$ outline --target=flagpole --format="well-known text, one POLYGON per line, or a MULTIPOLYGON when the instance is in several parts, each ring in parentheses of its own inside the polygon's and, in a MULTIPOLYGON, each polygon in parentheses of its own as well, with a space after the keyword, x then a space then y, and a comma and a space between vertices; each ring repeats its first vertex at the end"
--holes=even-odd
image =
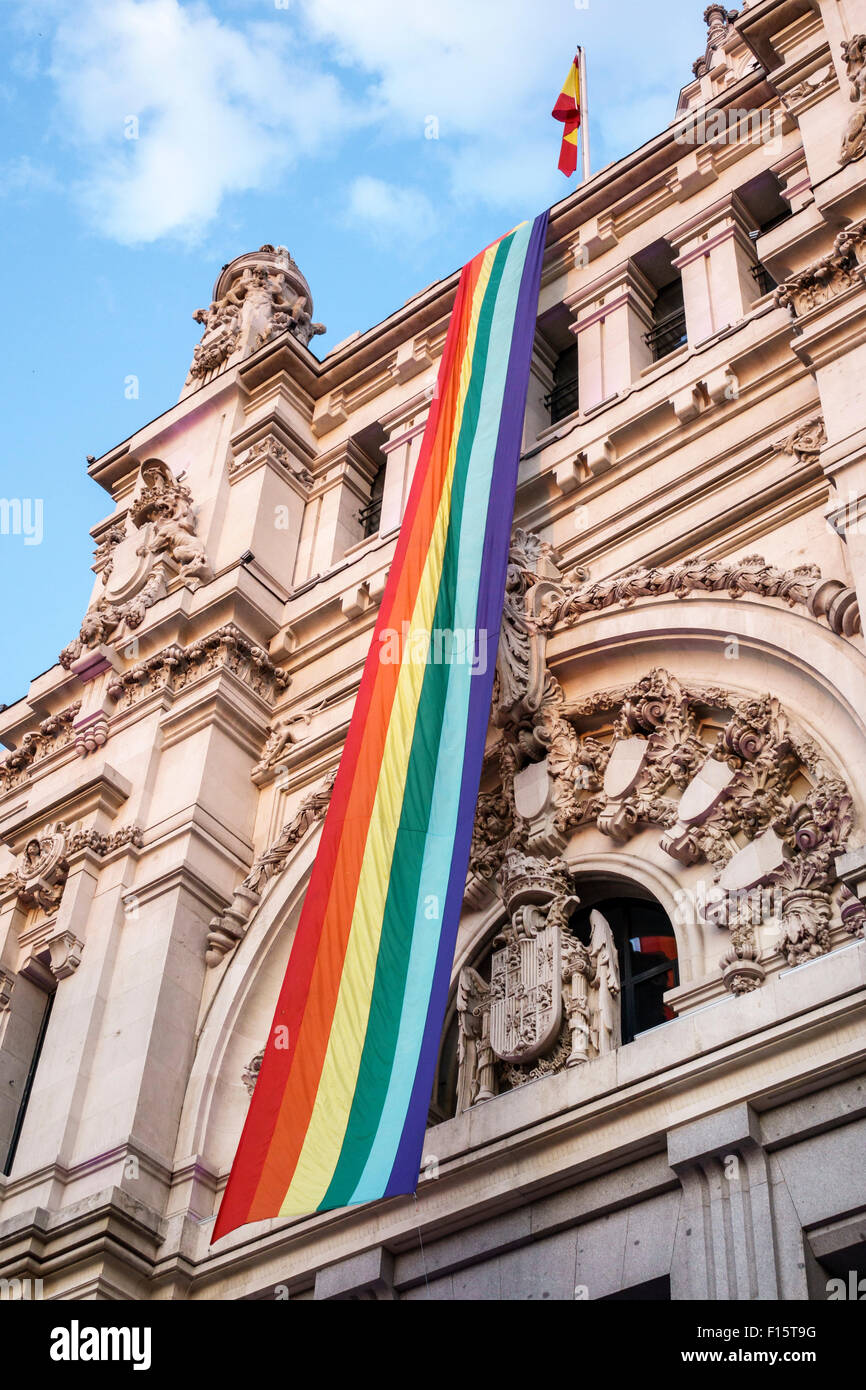
POLYGON ((590 160, 588 110, 585 51, 582 45, 578 47, 579 59, 579 90, 581 142, 583 173, 583 181, 588 181, 590 177, 590 160))

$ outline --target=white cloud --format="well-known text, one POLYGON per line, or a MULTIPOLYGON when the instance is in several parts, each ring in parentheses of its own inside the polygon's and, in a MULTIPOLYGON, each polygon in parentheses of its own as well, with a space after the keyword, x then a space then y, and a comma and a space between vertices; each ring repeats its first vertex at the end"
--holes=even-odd
POLYGON ((404 242, 416 243, 432 235, 436 224, 435 210, 430 199, 421 191, 396 185, 371 176, 359 176, 351 183, 347 212, 348 220, 370 233, 379 243, 388 244, 404 242))
POLYGON ((335 78, 304 65, 303 51, 291 30, 279 22, 249 26, 243 31, 220 22, 205 5, 183 6, 175 0, 117 0, 109 6, 94 0, 60 22, 55 38, 51 74, 56 82, 66 137, 78 147, 86 168, 77 190, 93 222, 107 235, 125 243, 146 242, 174 232, 195 239, 216 215, 226 194, 260 188, 283 174, 299 157, 319 151, 348 107, 335 78))
POLYGON ((586 47, 591 114, 598 138, 593 168, 626 153, 662 129, 673 118, 679 88, 690 79, 690 63, 699 50, 703 31, 692 0, 678 0, 665 6, 665 30, 659 27, 658 9, 637 0, 596 0, 584 10, 566 0, 435 0, 362 0, 295 0, 311 32, 333 45, 338 56, 370 72, 376 99, 387 113, 383 128, 395 138, 422 139, 424 119, 431 114, 439 119, 440 145, 455 197, 505 206, 524 201, 528 211, 551 196, 564 196, 570 187, 555 173, 560 131, 549 116, 577 42, 586 47), (677 11, 688 15, 692 26, 677 23, 677 11))

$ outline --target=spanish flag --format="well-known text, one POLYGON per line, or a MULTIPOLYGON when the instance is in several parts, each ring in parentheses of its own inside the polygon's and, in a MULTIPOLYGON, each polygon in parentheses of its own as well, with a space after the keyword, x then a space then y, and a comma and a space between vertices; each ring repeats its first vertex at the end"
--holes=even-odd
POLYGON ((578 135, 581 116, 581 108, 579 70, 579 49, 574 58, 561 92, 551 113, 554 118, 564 123, 564 129, 558 167, 568 178, 576 171, 578 135))

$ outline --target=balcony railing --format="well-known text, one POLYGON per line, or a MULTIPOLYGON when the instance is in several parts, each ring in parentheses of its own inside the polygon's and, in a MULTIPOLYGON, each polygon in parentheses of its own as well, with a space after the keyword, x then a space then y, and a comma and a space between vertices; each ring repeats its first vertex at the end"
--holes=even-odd
POLYGON ((550 415, 551 424, 554 424, 578 410, 579 398, 578 378, 574 377, 555 386, 552 391, 544 397, 544 404, 550 415))
POLYGON ((661 319, 644 336, 644 340, 650 348, 654 360, 658 361, 685 343, 687 337, 685 311, 683 307, 661 319))
POLYGON ((776 288, 777 283, 766 268, 761 263, 757 263, 750 268, 750 272, 758 287, 761 296, 766 295, 776 288))
POLYGON ((361 525, 364 539, 375 535, 379 531, 382 507, 382 495, 371 499, 356 515, 361 525))

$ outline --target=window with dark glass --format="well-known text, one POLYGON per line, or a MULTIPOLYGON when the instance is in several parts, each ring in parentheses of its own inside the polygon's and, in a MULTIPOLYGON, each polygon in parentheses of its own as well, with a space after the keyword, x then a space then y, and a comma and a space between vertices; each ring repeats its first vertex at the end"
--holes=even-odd
MULTIPOLYGON (((609 922, 618 954, 621 982, 621 1027, 623 1044, 630 1042, 639 1034, 672 1019, 675 1015, 662 996, 678 983, 676 941, 670 921, 660 905, 649 900, 614 898, 592 903, 609 922)), ((572 927, 587 945, 590 939, 589 908, 579 910, 572 927)))
POLYGON ((545 396, 545 406, 549 409, 551 425, 575 412, 578 408, 579 401, 578 382, 578 356, 577 343, 570 345, 558 355, 553 372, 553 388, 549 394, 545 396))
POLYGON ((653 326, 644 337, 651 350, 654 362, 660 360, 684 344, 687 337, 682 280, 678 277, 659 290, 653 306, 653 326))
MULTIPOLYGON (((791 205, 782 198, 778 178, 771 170, 764 170, 754 179, 737 191, 737 196, 756 225, 750 236, 754 243, 792 216, 791 205)), ((778 283, 758 258, 755 244, 755 263, 750 269, 761 296, 768 294, 778 283)))
POLYGON ((377 534, 380 525, 386 470, 386 466, 383 462, 375 474, 371 487, 371 496, 369 502, 359 511, 359 519, 361 523, 364 539, 377 534))

